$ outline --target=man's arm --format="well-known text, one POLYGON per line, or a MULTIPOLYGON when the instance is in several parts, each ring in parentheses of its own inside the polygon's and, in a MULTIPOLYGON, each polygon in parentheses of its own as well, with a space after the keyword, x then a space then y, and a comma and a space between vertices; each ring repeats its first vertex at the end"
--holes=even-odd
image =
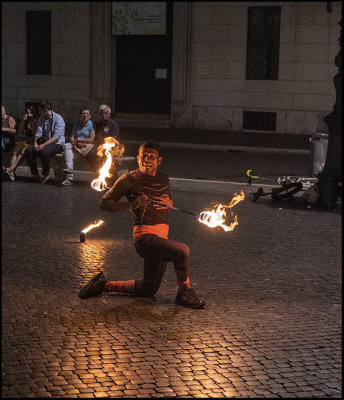
POLYGON ((52 130, 51 134, 51 138, 56 138, 56 140, 51 142, 52 143, 53 143, 59 140, 60 137, 65 135, 65 123, 62 117, 61 116, 54 113, 53 116, 55 116, 55 123, 52 130))
POLYGON ((95 137, 95 132, 93 129, 90 134, 90 137, 88 138, 76 138, 75 142, 77 143, 88 144, 93 144, 95 137))
MULTIPOLYGON (((52 137, 42 144, 39 145, 38 144, 36 148, 37 150, 41 150, 49 144, 57 142, 58 139, 54 136, 52 136, 52 137)), ((36 139, 35 142, 36 144, 36 139)))
POLYGON ((34 143, 34 148, 35 150, 39 150, 39 145, 37 143, 37 139, 43 135, 43 125, 44 121, 43 117, 39 117, 37 121, 37 126, 35 134, 34 143))
POLYGON ((114 120, 109 120, 111 121, 110 126, 109 135, 117 139, 119 138, 119 127, 116 121, 114 120))
POLYGON ((9 117, 9 128, 4 128, 3 126, 2 131, 10 132, 8 133, 16 134, 16 128, 15 130, 16 122, 13 117, 9 117))

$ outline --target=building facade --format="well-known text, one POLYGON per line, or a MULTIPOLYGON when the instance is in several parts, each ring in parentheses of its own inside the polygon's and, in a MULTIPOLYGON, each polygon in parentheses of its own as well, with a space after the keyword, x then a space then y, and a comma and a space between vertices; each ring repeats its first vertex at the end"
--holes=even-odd
POLYGON ((10 116, 21 117, 26 103, 35 103, 44 98, 52 102, 55 111, 61 113, 67 122, 73 122, 78 117, 80 109, 87 104, 95 115, 100 104, 109 104, 113 110, 113 116, 123 126, 191 128, 227 131, 249 131, 279 133, 312 134, 324 128, 323 118, 332 111, 335 100, 333 78, 337 71, 334 61, 339 49, 341 2, 171 2, 161 3, 165 10, 165 34, 114 34, 114 3, 119 10, 122 2, 2 2, 2 102, 10 116))

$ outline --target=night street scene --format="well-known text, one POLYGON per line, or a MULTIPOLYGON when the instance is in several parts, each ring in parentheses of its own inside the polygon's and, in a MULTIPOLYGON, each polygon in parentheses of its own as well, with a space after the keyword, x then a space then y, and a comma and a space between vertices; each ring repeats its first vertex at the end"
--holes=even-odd
POLYGON ((342 113, 341 2, 2 2, 2 311, 1 398, 342 398, 342 113))

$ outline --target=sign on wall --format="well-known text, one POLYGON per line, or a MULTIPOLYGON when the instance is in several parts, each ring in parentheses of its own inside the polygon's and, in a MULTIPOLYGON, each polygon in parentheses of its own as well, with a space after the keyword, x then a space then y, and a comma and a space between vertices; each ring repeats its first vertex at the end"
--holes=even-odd
POLYGON ((166 2, 112 2, 112 35, 166 35, 166 2))

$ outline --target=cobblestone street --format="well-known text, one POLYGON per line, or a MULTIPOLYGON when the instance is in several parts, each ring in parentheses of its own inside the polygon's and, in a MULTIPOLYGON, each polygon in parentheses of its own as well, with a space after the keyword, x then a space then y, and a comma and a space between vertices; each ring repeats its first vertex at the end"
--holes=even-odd
POLYGON ((244 191, 247 198, 232 209, 238 216, 239 225, 231 232, 209 228, 198 222, 195 216, 173 211, 170 218, 170 238, 187 243, 191 251, 191 285, 208 304, 204 310, 192 310, 174 304, 177 288, 173 265, 169 264, 162 286, 155 298, 147 299, 113 294, 82 300, 77 297, 80 289, 98 270, 103 270, 108 280, 141 278, 142 260, 136 252, 131 237, 131 217, 129 213, 109 213, 98 208, 103 194, 92 190, 88 182, 76 182, 73 186, 61 188, 49 183, 45 185, 33 184, 24 177, 13 182, 2 182, 2 397, 128 397, 197 397, 342 398, 341 272, 342 258, 341 213, 306 208, 297 202, 274 202, 267 196, 255 203, 248 201, 248 194, 257 188, 245 184, 215 183, 175 180, 171 181, 174 206, 198 213, 216 203, 229 203, 234 193, 244 191), (99 218, 105 221, 103 226, 86 234, 86 243, 79 242, 80 231, 99 218))

